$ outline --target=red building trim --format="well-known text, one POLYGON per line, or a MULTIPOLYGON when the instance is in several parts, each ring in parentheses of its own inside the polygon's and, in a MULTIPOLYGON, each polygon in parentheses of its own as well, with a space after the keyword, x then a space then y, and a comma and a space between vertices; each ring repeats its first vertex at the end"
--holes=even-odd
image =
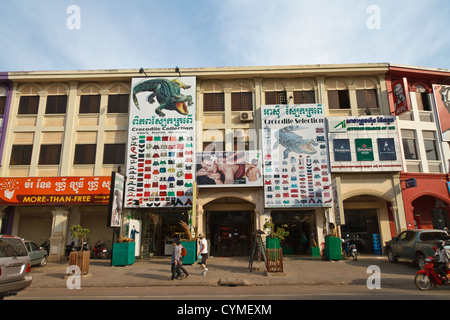
MULTIPOLYGON (((447 213, 450 213, 450 196, 447 184, 450 180, 450 174, 438 174, 416 173, 411 173, 401 172, 400 176, 401 182, 415 177, 417 183, 417 187, 414 187, 405 189, 405 184, 402 183, 402 194, 406 219, 408 229, 413 229, 415 225, 414 222, 414 213, 420 213, 413 207, 413 202, 421 197, 430 196, 441 200, 447 204, 447 213)), ((426 216, 427 220, 426 224, 422 225, 422 228, 432 228, 429 223, 430 219, 426 216)), ((431 205, 428 209, 434 209, 431 205)))

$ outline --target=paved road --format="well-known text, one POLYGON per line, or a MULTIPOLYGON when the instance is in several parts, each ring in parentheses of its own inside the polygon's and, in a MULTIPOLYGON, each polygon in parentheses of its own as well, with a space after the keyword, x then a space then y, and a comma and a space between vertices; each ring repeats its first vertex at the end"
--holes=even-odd
POLYGON ((251 300, 255 301, 272 300, 366 300, 404 300, 429 299, 433 300, 450 299, 450 287, 442 287, 424 292, 419 290, 413 285, 389 286, 371 290, 363 285, 295 285, 273 286, 248 286, 228 287, 206 286, 195 287, 185 286, 177 287, 173 286, 159 287, 89 287, 71 290, 64 288, 31 288, 20 293, 15 297, 10 297, 5 300, 170 300, 174 301, 193 300, 251 300))

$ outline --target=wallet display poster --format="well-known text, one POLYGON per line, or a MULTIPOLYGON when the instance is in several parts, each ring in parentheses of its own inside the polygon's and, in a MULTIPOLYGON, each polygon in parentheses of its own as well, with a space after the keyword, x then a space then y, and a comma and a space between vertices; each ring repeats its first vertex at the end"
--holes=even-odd
POLYGON ((132 78, 129 113, 129 125, 127 155, 127 179, 124 206, 128 208, 147 207, 192 207, 193 199, 193 188, 195 180, 195 155, 194 151, 195 117, 195 95, 196 81, 195 77, 181 77, 177 78, 132 78))
POLYGON ((327 119, 328 127, 328 139, 330 142, 330 163, 332 172, 390 172, 401 171, 403 167, 402 164, 397 122, 395 116, 381 116, 335 117, 331 117, 327 119))
POLYGON ((325 110, 321 104, 306 104, 302 105, 263 105, 262 110, 263 168, 265 207, 281 208, 294 207, 330 207, 332 203, 331 179, 328 161, 328 151, 327 137, 325 131, 325 110))

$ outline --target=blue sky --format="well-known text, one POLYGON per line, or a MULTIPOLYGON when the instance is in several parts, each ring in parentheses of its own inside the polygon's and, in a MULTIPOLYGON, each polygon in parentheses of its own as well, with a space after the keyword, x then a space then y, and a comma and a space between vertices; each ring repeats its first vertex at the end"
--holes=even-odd
POLYGON ((0 71, 66 70, 148 68, 171 68, 177 66, 182 68, 353 63, 385 62, 426 67, 450 69, 450 2, 446 0, 396 0, 279 0, 275 1, 259 0, 130 0, 126 1, 108 0, 15 0, 2 2, 0 71), (67 9, 72 5, 78 6, 79 14, 67 9), (77 27, 73 29, 67 27, 68 20, 77 27))

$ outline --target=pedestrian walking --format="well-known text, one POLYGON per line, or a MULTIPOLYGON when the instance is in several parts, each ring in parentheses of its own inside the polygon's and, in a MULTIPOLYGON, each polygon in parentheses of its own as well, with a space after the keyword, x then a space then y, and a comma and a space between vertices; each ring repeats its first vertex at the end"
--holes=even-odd
POLYGON ((171 260, 171 271, 172 275, 170 279, 168 280, 174 281, 172 280, 179 279, 181 276, 180 271, 178 267, 180 258, 181 256, 181 247, 177 245, 177 241, 174 241, 173 244, 173 250, 171 260))
POLYGON ((206 268, 206 263, 208 256, 207 241, 202 233, 200 233, 199 236, 200 240, 201 239, 199 247, 200 247, 199 252, 199 253, 201 256, 201 263, 200 263, 203 269, 200 275, 206 275, 206 273, 208 270, 208 268, 206 268))
POLYGON ((181 241, 178 241, 176 245, 180 247, 180 257, 178 265, 178 272, 180 275, 180 281, 183 277, 183 274, 186 279, 189 275, 189 274, 185 268, 183 266, 183 260, 186 255, 187 255, 187 251, 185 247, 182 246, 181 241))

